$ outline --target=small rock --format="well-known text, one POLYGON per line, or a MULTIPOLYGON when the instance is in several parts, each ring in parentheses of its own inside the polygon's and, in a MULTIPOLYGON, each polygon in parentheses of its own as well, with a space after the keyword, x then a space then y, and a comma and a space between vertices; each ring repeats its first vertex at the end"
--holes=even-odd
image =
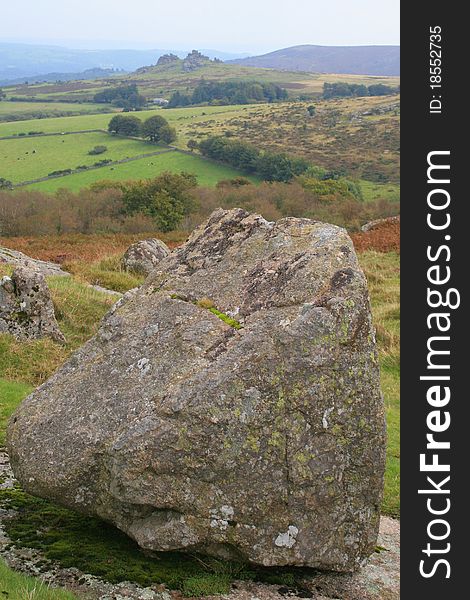
POLYGON ((165 243, 158 239, 154 238, 150 238, 138 242, 131 245, 125 253, 122 260, 123 266, 126 270, 147 275, 165 258, 170 254, 170 250, 165 243))
POLYGON ((361 232, 366 232, 388 224, 400 224, 400 215, 395 216, 384 218, 374 220, 365 224, 361 228, 361 232))
POLYGON ((45 337, 49 337, 58 342, 65 343, 65 338, 60 330, 55 317, 53 304, 44 275, 35 269, 26 267, 18 267, 13 273, 12 277, 3 277, 0 281, 0 333, 9 333, 20 340, 37 339, 45 337))

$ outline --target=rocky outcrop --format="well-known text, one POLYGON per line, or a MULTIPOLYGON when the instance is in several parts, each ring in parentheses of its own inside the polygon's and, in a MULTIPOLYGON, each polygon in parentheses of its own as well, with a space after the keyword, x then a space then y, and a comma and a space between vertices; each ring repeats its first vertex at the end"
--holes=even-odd
POLYGON ((154 238, 150 238, 133 244, 128 248, 124 255, 122 260, 123 266, 126 270, 142 274, 147 275, 167 256, 170 254, 170 250, 165 243, 158 239, 154 238))
POLYGON ((0 247, 0 263, 5 263, 15 266, 23 266, 40 272, 45 276, 69 276, 70 274, 62 270, 58 264, 51 262, 34 259, 18 251, 3 247, 0 247))
POLYGON ((386 226, 393 225, 400 225, 400 215, 394 216, 374 220, 367 223, 362 226, 361 229, 362 232, 366 232, 386 226))
POLYGON ((183 71, 190 72, 206 66, 211 62, 209 58, 196 50, 192 50, 186 57, 183 61, 182 65, 183 71))
POLYGON ((176 55, 172 53, 168 53, 159 57, 159 58, 156 64, 157 67, 163 66, 176 63, 181 62, 181 59, 176 55))
POLYGON ((124 296, 106 316, 97 335, 81 348, 54 376, 24 401, 9 424, 8 446, 14 472, 27 491, 112 522, 149 550, 185 549, 222 557, 234 557, 265 565, 303 565, 339 571, 355 571, 376 546, 383 481, 385 446, 383 403, 379 385, 379 371, 366 282, 345 229, 305 219, 287 218, 274 223, 239 209, 217 211, 180 247, 159 263, 141 288, 124 296))
POLYGON ((0 281, 0 333, 8 333, 20 340, 28 340, 49 337, 59 342, 66 342, 60 330, 55 317, 53 304, 45 278, 39 271, 25 267, 18 267, 13 273, 12 277, 5 276, 0 281))

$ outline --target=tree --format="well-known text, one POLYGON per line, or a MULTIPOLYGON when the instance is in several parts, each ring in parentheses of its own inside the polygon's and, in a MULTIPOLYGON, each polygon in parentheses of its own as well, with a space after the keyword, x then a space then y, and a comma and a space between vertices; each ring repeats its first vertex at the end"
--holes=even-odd
POLYGON ((309 105, 307 108, 307 110, 310 116, 314 116, 315 114, 316 109, 314 105, 309 105))
POLYGON ((186 173, 177 174, 166 172, 152 180, 127 183, 123 189, 123 201, 125 213, 130 214, 143 213, 152 217, 159 231, 169 231, 175 229, 185 215, 189 213, 194 207, 194 201, 190 192, 197 184, 196 176, 186 173))
POLYGON ((0 100, 4 99, 5 97, 6 99, 6 95, 4 91, 3 93, 3 91, 0 87, 0 100))
POLYGON ((168 125, 164 125, 160 130, 160 141, 166 144, 169 144, 175 141, 177 137, 175 128, 172 127, 168 125))
POLYGON ((116 115, 110 120, 108 127, 108 132, 128 136, 138 136, 140 132, 142 125, 141 120, 134 116, 130 115, 129 116, 123 115, 116 115))
POLYGON ((176 139, 176 132, 174 128, 170 127, 166 119, 156 114, 155 116, 151 117, 144 122, 142 128, 142 136, 154 143, 164 142, 168 144, 172 142, 176 139))
POLYGON ((187 145, 188 149, 192 152, 198 148, 198 143, 196 140, 192 139, 190 139, 189 141, 188 139, 187 145))
POLYGON ((111 103, 115 106, 124 108, 128 110, 139 109, 146 104, 146 98, 139 94, 136 84, 132 84, 128 85, 122 85, 118 87, 106 89, 94 95, 94 102, 99 103, 111 103))
POLYGON ((292 180, 294 176, 303 174, 308 169, 309 164, 304 160, 297 158, 292 158, 282 153, 263 152, 259 157, 256 163, 256 170, 262 177, 265 181, 277 181, 287 183, 292 180))
POLYGON ((12 182, 4 178, 0 177, 0 189, 12 189, 13 185, 12 182))

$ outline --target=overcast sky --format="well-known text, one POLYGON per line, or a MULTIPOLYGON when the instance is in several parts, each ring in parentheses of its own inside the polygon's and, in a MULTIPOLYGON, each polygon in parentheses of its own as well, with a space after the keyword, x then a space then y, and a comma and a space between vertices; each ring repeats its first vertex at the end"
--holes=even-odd
POLYGON ((399 44, 399 0, 233 0, 229 2, 220 0, 0 0, 0 41, 53 42, 74 47, 104 48, 108 47, 163 48, 185 49, 190 48, 213 48, 224 50, 263 52, 299 44, 346 45, 399 44))

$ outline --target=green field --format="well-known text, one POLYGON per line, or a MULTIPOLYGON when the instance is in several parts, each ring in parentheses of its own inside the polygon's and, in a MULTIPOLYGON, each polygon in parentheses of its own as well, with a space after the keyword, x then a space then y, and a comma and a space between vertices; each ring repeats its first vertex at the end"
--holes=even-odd
POLYGON ((372 201, 380 198, 384 198, 391 201, 400 201, 400 185, 389 182, 391 183, 376 183, 362 179, 358 181, 364 201, 372 201))
MULTIPOLYGON (((108 112, 103 114, 95 114, 56 118, 34 119, 27 121, 0 123, 0 137, 16 135, 22 133, 26 134, 31 131, 37 131, 45 133, 80 131, 91 129, 106 129, 110 120, 115 114, 108 112)), ((152 109, 135 113, 138 118, 144 120, 149 117, 155 115, 157 111, 176 127, 180 123, 203 121, 208 121, 207 117, 219 115, 236 116, 254 107, 250 105, 232 105, 230 106, 214 106, 167 109, 152 109)))
MULTIPOLYGON (((203 186, 213 186, 222 180, 238 177, 242 174, 233 168, 208 161, 196 155, 193 156, 176 151, 172 151, 158 156, 149 157, 126 163, 108 166, 102 168, 52 179, 30 185, 22 189, 35 189, 46 192, 52 192, 64 187, 75 192, 97 181, 104 180, 120 181, 153 178, 165 171, 178 172, 184 171, 195 174, 198 179, 198 183, 203 186)), ((253 181, 258 181, 253 177, 248 178, 253 181)))
MULTIPOLYGON (((51 171, 66 169, 74 169, 82 165, 90 166, 100 160, 106 159, 114 161, 158 151, 159 147, 153 144, 131 139, 117 137, 104 133, 85 133, 60 136, 26 137, 4 140, 0 140, 0 156, 2 175, 14 183, 31 180, 47 176, 51 171), (101 155, 89 155, 88 152, 97 145, 104 145, 109 149, 101 155)), ((94 180, 99 177, 99 173, 94 175, 94 180)))
POLYGON ((60 117, 66 114, 85 114, 103 112, 110 112, 114 109, 109 105, 90 103, 45 102, 28 102, 0 101, 0 121, 12 121, 28 119, 33 119, 37 120, 47 117, 60 117))

